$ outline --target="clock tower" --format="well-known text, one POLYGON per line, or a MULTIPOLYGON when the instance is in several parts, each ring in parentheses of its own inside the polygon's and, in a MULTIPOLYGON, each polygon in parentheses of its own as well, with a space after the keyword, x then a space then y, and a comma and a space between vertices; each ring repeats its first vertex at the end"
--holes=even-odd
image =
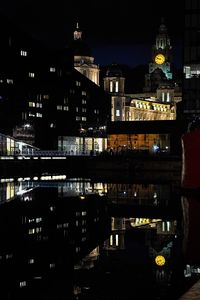
POLYGON ((145 92, 152 91, 150 92, 156 91, 156 90, 161 83, 164 82, 172 80, 172 48, 166 26, 165 27, 164 21, 162 18, 161 24, 159 28, 158 33, 156 37, 156 42, 154 46, 153 44, 152 51, 152 59, 150 63, 149 64, 149 73, 145 75, 145 86, 144 90, 145 92))

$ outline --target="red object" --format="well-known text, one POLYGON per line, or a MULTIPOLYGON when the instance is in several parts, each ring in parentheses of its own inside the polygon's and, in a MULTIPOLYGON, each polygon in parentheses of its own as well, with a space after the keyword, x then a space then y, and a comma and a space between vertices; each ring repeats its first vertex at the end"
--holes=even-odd
POLYGON ((196 130, 187 133, 182 136, 182 173, 181 184, 183 188, 196 189, 200 188, 200 129, 194 129, 196 130))

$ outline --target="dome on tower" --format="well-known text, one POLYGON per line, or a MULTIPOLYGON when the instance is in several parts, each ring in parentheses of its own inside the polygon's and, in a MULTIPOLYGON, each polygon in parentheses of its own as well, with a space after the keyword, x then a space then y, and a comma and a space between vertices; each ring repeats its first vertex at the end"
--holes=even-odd
POLYGON ((74 55, 79 56, 92 56, 91 50, 89 46, 81 40, 75 40, 73 44, 74 55))

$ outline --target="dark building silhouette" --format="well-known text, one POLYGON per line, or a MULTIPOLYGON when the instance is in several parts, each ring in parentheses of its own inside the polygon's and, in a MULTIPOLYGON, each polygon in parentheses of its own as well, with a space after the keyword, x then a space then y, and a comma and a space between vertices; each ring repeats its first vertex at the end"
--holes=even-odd
POLYGON ((184 65, 183 88, 183 100, 181 106, 180 105, 179 117, 189 120, 192 120, 199 117, 200 113, 200 5, 198 1, 190 0, 185 0, 184 30, 184 65))
POLYGON ((56 149, 65 150, 63 141, 69 136, 74 138, 73 148, 79 149, 84 142, 81 142, 83 131, 85 136, 91 136, 92 138, 102 136, 110 113, 110 103, 109 96, 105 93, 103 89, 74 69, 74 58, 73 49, 69 47, 58 50, 49 49, 44 46, 16 28, 15 24, 9 23, 3 16, 1 19, 1 35, 0 101, 0 132, 14 137, 18 139, 44 149, 56 149))

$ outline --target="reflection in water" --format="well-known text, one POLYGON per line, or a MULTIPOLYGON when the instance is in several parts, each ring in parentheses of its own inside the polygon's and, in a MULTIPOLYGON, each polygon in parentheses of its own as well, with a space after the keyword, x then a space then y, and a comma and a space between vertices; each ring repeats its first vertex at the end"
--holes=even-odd
POLYGON ((167 184, 113 183, 94 182, 85 178, 68 178, 64 176, 47 176, 42 177, 11 179, 2 179, 0 186, 0 245, 0 276, 1 284, 0 299, 76 299, 111 300, 134 299, 135 295, 140 295, 140 299, 148 298, 153 300, 176 299, 184 292, 193 279, 192 273, 196 269, 197 257, 192 262, 187 255, 188 251, 189 225, 192 219, 188 209, 195 202, 181 198, 176 185, 167 184), (186 245, 184 253, 182 245, 186 245))
POLYGON ((1 188, 2 204, 0 208, 0 239, 1 243, 0 252, 0 280, 1 284, 0 295, 0 299, 66 299, 73 294, 73 272, 74 264, 82 258, 107 237, 110 230, 110 218, 108 217, 106 200, 105 196, 100 196, 94 193, 76 196, 61 197, 58 187, 48 185, 48 188, 40 187, 33 188, 33 184, 28 182, 18 182, 14 188, 16 193, 15 198, 9 198, 7 192, 13 185, 5 182, 1 188))

